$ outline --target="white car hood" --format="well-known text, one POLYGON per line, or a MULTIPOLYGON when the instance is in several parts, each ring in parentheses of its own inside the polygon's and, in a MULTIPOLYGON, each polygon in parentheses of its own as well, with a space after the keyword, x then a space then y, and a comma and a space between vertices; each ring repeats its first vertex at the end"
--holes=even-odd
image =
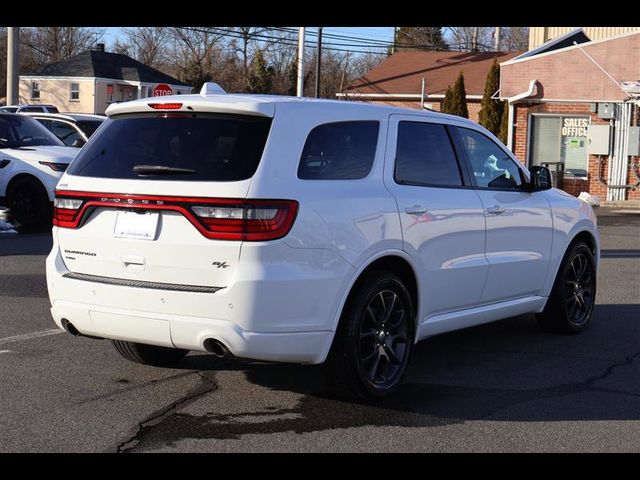
POLYGON ((5 148, 0 150, 0 154, 2 158, 17 159, 24 161, 30 161, 34 162, 45 161, 59 163, 70 163, 81 149, 72 147, 54 146, 30 146, 21 148, 5 148))

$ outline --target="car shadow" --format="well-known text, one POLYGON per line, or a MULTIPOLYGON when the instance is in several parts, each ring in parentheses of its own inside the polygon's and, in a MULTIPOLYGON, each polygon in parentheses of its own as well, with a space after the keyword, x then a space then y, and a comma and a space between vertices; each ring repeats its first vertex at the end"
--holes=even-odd
POLYGON ((170 422, 178 438, 182 434, 191 438, 237 438, 245 433, 302 432, 362 426, 432 426, 478 420, 526 422, 596 420, 640 420, 640 387, 638 367, 640 356, 640 325, 637 321, 638 305, 597 305, 591 326, 580 335, 555 335, 540 332, 532 315, 520 316, 427 339, 416 346, 404 381, 397 393, 388 398, 373 402, 346 401, 329 392, 325 367, 267 363, 238 360, 219 360, 210 355, 194 354, 187 357, 178 368, 206 371, 240 371, 254 385, 271 390, 293 392, 300 395, 297 405, 285 408, 271 407, 256 411, 247 407, 246 411, 231 415, 211 413, 204 416, 176 415, 170 422), (245 419, 260 416, 259 425, 245 419))

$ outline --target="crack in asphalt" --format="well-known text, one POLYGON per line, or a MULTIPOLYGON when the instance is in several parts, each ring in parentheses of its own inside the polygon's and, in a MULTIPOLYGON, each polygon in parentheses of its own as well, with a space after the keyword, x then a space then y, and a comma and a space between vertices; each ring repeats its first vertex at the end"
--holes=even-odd
POLYGON ((611 365, 607 368, 603 374, 588 379, 585 383, 592 385, 596 382, 604 379, 611 375, 615 369, 624 366, 630 366, 636 359, 640 357, 640 351, 626 357, 623 361, 617 362, 611 365))
MULTIPOLYGON (((547 392, 535 396, 506 404, 489 413, 481 418, 483 420, 489 419, 501 411, 519 405, 534 401, 564 396, 575 393, 587 391, 607 393, 636 397, 640 397, 640 394, 617 389, 613 389, 605 387, 598 387, 595 383, 603 380, 612 375, 615 369, 625 366, 630 366, 636 359, 640 358, 640 351, 628 356, 623 360, 616 362, 607 367, 603 373, 589 378, 582 382, 563 385, 534 390, 533 392, 547 392)), ((506 393, 515 393, 517 392, 523 394, 531 392, 529 391, 515 391, 513 390, 506 393)))
MULTIPOLYGON (((487 420, 503 411, 530 402, 582 392, 598 392, 639 397, 640 394, 594 385, 613 374, 616 369, 630 365, 640 357, 640 351, 608 366, 604 371, 581 382, 539 389, 528 390, 471 388, 458 386, 417 383, 403 384, 397 395, 373 404, 346 402, 328 396, 314 388, 299 388, 299 377, 274 370, 286 368, 265 366, 247 370, 249 383, 289 391, 296 391, 302 395, 296 406, 287 408, 263 407, 257 410, 228 413, 209 413, 205 415, 194 415, 183 412, 162 416, 162 428, 155 428, 147 439, 151 445, 169 445, 180 439, 224 440, 238 439, 245 435, 264 435, 286 432, 304 433, 347 428, 375 426, 418 427, 437 427, 452 424, 463 423, 468 420, 487 420), (289 379, 281 384, 275 379, 279 374, 289 379)), ((549 412, 535 410, 527 413, 531 422, 543 419, 549 412)))
POLYGON ((218 389, 218 387, 214 380, 208 377, 202 372, 192 372, 201 378, 201 384, 190 393, 151 415, 146 419, 138 423, 138 428, 136 433, 131 437, 118 445, 116 449, 116 453, 125 453, 133 451, 137 446, 142 438, 150 429, 155 427, 162 423, 165 418, 169 416, 180 407, 185 406, 195 401, 201 397, 218 389))

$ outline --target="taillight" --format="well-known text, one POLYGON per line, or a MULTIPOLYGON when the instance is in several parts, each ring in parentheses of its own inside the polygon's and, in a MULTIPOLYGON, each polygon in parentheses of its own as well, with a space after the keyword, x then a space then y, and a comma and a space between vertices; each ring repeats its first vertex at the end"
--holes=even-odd
POLYGON ((83 203, 84 200, 67 198, 58 198, 57 196, 54 200, 53 223, 56 226, 68 228, 73 228, 77 227, 79 210, 83 203))
POLYGON ((288 233, 292 226, 297 213, 298 203, 294 201, 283 200, 279 201, 259 201, 243 201, 240 205, 230 206, 225 204, 215 205, 192 206, 191 209, 203 226, 211 233, 206 236, 210 238, 233 240, 256 241, 271 240, 283 237, 288 233))
POLYGON ((68 163, 60 163, 52 162, 40 161, 39 163, 48 167, 57 172, 65 172, 69 165, 68 163))
POLYGON ((183 104, 181 103, 148 103, 148 106, 154 109, 161 110, 176 110, 182 108, 183 104))
POLYGON ((210 239, 226 240, 259 241, 272 240, 284 237, 290 231, 298 211, 298 202, 291 200, 270 200, 218 199, 190 197, 115 194, 56 190, 54 204, 54 226, 66 228, 78 229, 95 208, 103 208, 174 211, 181 214, 198 229, 201 234, 210 239))

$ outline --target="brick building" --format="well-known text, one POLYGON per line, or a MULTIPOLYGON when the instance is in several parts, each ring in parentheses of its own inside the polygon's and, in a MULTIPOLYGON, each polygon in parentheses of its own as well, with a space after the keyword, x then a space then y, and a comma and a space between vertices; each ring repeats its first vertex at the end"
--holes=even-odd
POLYGON ((629 87, 640 78, 640 32, 636 31, 597 41, 577 40, 574 45, 570 36, 583 37, 584 33, 580 29, 517 57, 501 63, 500 98, 509 102, 509 130, 508 145, 521 161, 530 166, 547 162, 560 163, 559 168, 564 168, 563 190, 575 195, 585 191, 609 201, 640 200, 640 170, 638 153, 639 97, 629 87))
POLYGON ((337 94, 337 98, 370 102, 415 109, 428 108, 440 111, 448 86, 453 86, 460 72, 464 75, 467 104, 470 119, 477 121, 487 75, 495 58, 499 64, 515 57, 522 52, 461 52, 412 51, 395 53, 345 89, 345 91, 337 94), (424 92, 422 92, 422 78, 426 79, 424 92))

